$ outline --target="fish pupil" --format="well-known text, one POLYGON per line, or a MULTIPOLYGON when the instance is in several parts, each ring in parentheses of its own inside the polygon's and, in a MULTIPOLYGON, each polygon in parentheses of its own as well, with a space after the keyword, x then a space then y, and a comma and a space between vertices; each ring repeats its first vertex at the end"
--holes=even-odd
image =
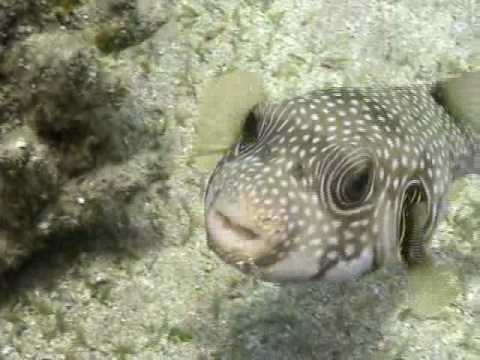
POLYGON ((369 188, 370 182, 370 167, 363 167, 362 169, 350 175, 346 180, 343 193, 346 202, 351 203, 356 203, 361 202, 364 198, 369 188))
POLYGON ((368 173, 364 172, 360 174, 355 176, 351 179, 350 183, 346 190, 347 190, 346 193, 349 199, 353 201, 359 201, 362 197, 365 191, 366 186, 368 183, 368 173))

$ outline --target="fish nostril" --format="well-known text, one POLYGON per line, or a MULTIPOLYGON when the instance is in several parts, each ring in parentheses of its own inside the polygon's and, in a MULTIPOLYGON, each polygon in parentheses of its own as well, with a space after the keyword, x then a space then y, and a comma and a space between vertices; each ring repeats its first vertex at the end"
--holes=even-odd
POLYGON ((240 224, 230 217, 217 210, 215 212, 216 216, 223 227, 227 228, 239 235, 244 239, 255 240, 261 238, 260 234, 245 226, 240 224))

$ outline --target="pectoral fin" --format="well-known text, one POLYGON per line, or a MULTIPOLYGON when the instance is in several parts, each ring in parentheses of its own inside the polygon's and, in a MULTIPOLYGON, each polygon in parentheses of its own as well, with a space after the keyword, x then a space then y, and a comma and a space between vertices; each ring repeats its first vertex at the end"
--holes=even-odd
POLYGON ((217 162, 240 137, 244 122, 253 107, 264 100, 265 94, 261 78, 254 73, 235 71, 223 75, 207 82, 200 97, 199 112, 199 118, 196 125, 197 139, 192 152, 192 165, 200 169, 208 172, 213 170, 217 162))
POLYGON ((429 218, 429 211, 426 202, 422 201, 411 205, 407 210, 405 217, 406 228, 405 229, 405 238, 402 247, 402 256, 409 266, 421 264, 428 261, 428 257, 426 249, 426 245, 429 241, 426 229, 429 218))

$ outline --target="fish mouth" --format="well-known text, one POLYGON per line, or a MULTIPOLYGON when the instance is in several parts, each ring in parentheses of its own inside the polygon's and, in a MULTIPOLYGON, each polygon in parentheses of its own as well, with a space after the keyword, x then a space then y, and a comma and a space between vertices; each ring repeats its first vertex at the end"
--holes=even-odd
POLYGON ((234 206, 224 203, 216 203, 207 213, 206 220, 207 236, 208 246, 222 258, 226 262, 240 269, 241 271, 250 273, 274 263, 278 257, 279 248, 283 241, 278 228, 276 231, 269 231, 258 223, 251 212, 243 210, 241 206, 234 206))
POLYGON ((230 230, 236 233, 240 237, 248 241, 253 241, 259 238, 261 235, 251 229, 235 222, 230 218, 217 210, 215 216, 217 218, 220 225, 224 228, 230 228, 230 230))

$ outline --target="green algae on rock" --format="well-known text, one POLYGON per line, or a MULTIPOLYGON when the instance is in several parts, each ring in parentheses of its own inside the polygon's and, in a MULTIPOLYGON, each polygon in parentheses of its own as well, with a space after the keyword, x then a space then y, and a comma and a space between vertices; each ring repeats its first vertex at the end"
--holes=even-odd
POLYGON ((110 53, 119 51, 124 49, 128 47, 133 41, 132 34, 128 32, 125 28, 117 24, 113 24, 102 27, 95 36, 95 44, 99 50, 105 53, 110 53))
POLYGON ((71 13, 75 8, 81 4, 81 0, 50 0, 51 3, 55 6, 61 7, 64 12, 67 13, 71 13))

